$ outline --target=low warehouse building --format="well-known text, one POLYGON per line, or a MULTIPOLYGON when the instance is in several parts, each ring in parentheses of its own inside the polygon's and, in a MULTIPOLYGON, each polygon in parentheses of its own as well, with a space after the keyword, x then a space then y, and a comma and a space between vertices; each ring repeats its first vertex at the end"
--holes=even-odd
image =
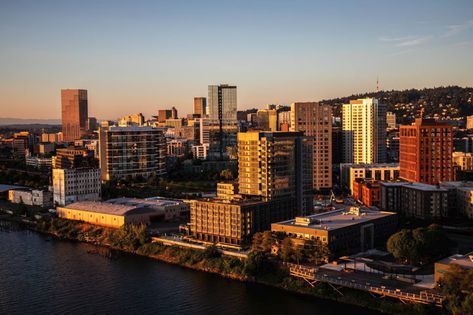
POLYGON ((160 197, 153 197, 145 199, 131 198, 122 198, 112 199, 105 201, 108 203, 117 204, 140 207, 145 207, 152 208, 156 213, 155 215, 157 219, 168 221, 172 220, 188 218, 190 211, 190 205, 185 202, 180 200, 168 199, 160 197))
POLYGON ((67 206, 57 208, 57 213, 60 218, 72 220, 83 221, 91 224, 114 228, 118 228, 127 224, 149 224, 153 216, 157 214, 155 209, 149 207, 117 204, 103 202, 84 201, 70 204, 67 206))

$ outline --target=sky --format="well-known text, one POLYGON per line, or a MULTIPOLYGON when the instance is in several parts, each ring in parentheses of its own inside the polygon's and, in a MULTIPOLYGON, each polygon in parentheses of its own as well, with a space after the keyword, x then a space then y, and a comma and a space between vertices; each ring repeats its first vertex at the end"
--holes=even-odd
POLYGON ((452 85, 473 86, 473 0, 401 1, 375 0, 327 1, 278 1, 198 0, 136 1, 0 0, 0 117, 45 118, 60 118, 60 91, 63 87, 88 89, 89 115, 104 119, 114 119, 132 113, 141 112, 148 117, 160 109, 176 107, 181 116, 192 112, 193 96, 206 96, 208 84, 226 83, 238 85, 238 109, 263 107, 267 104, 289 104, 296 101, 314 101, 376 90, 377 76, 380 88, 388 90, 452 85))

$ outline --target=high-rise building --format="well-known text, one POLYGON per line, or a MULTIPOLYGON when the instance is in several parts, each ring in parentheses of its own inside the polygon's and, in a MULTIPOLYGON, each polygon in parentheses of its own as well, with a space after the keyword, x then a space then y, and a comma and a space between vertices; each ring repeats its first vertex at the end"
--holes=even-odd
POLYGON ((87 130, 88 114, 88 103, 87 90, 75 89, 63 89, 61 92, 62 116, 62 127, 63 137, 65 142, 72 142, 77 139, 80 139, 82 135, 86 134, 87 130))
POLYGON ((289 110, 285 110, 283 111, 279 111, 278 114, 278 130, 281 131, 289 131, 291 122, 291 111, 289 110))
POLYGON ((177 109, 173 106, 171 110, 171 119, 178 119, 178 113, 177 109))
POLYGON ((366 99, 351 100, 349 104, 343 104, 342 115, 343 145, 343 159, 345 163, 384 163, 386 160, 386 106, 374 98, 364 98, 366 99))
POLYGON ((291 105, 291 125, 290 130, 304 132, 305 136, 309 138, 313 151, 313 163, 312 167, 313 171, 313 189, 318 190, 332 188, 332 110, 330 105, 323 104, 315 102, 296 102, 291 105))
POLYGON ((55 204, 62 206, 79 201, 95 201, 100 200, 101 191, 100 170, 96 168, 70 168, 68 169, 53 169, 52 173, 53 181, 53 200, 55 204))
POLYGON ((292 205, 288 211, 288 216, 307 213, 312 209, 312 153, 308 139, 304 137, 302 132, 269 132, 251 131, 253 132, 238 133, 238 156, 239 178, 239 191, 241 195, 258 196, 263 200, 286 199, 291 201, 292 205))
POLYGON ((123 118, 118 119, 118 125, 121 126, 125 127, 127 126, 131 126, 135 125, 136 126, 140 126, 144 125, 144 123, 145 119, 142 113, 136 113, 138 114, 134 114, 122 117, 123 118))
POLYGON ((161 176, 165 174, 166 140, 161 130, 152 127, 144 126, 140 127, 136 126, 122 127, 113 126, 100 128, 99 135, 99 140, 100 148, 99 152, 101 175, 102 180, 107 180, 141 176, 146 178, 152 175, 161 176))
POLYGON ((278 117, 277 110, 275 109, 261 109, 257 111, 256 116, 256 123, 257 127, 263 129, 261 130, 270 131, 277 131, 278 129, 278 117))
POLYGON ((466 119, 466 128, 469 129, 473 129, 473 115, 469 115, 471 116, 467 116, 466 119))
POLYGON ((231 150, 236 144, 236 134, 238 130, 237 111, 237 86, 221 85, 208 85, 208 103, 207 112, 210 122, 209 131, 210 129, 209 157, 213 159, 219 159, 221 160, 228 157, 228 150, 231 150))
POLYGON ((203 118, 206 114, 207 101, 206 97, 194 97, 194 113, 195 115, 199 115, 199 117, 203 118))
POLYGON ((454 176, 452 157, 453 145, 453 127, 444 123, 438 122, 433 119, 427 119, 419 118, 411 125, 404 125, 400 127, 400 178, 412 182, 419 182, 434 185, 444 181, 452 181, 454 176))
POLYGON ((387 129, 389 130, 393 130, 397 128, 396 118, 396 114, 392 112, 387 112, 386 115, 386 119, 387 129))
POLYGON ((468 152, 469 153, 463 152, 453 152, 452 157, 454 166, 463 171, 473 171, 473 154, 468 152))
POLYGON ((88 117, 87 122, 87 129, 90 133, 91 132, 95 131, 98 127, 97 119, 94 117, 88 117))
POLYGON ((159 110, 158 113, 158 117, 157 115, 158 121, 159 123, 163 123, 168 119, 172 118, 172 110, 169 110, 165 109, 163 110, 159 110))
POLYGON ((213 121, 224 124, 235 124, 237 121, 237 87, 224 84, 220 85, 208 85, 208 112, 209 118, 213 121))

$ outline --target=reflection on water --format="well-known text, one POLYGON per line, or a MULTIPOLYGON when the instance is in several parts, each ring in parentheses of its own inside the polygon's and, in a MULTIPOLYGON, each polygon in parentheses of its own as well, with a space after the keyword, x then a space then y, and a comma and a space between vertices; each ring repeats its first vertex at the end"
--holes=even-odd
POLYGON ((224 279, 218 276, 195 271, 145 258, 122 254, 87 244, 53 240, 47 241, 47 237, 0 223, 0 314, 184 314, 190 313, 197 314, 308 314, 333 315, 345 313, 369 315, 377 313, 351 306, 289 293, 275 288, 224 279))

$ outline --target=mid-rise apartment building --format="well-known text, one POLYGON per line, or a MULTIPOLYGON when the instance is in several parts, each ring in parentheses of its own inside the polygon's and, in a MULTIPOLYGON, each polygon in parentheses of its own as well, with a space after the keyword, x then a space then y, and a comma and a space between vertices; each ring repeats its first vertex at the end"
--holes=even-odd
POLYGON ((412 217, 420 219, 428 220, 446 218, 450 216, 450 211, 451 205, 449 205, 450 197, 449 190, 443 187, 421 183, 399 182, 382 182, 380 195, 380 209, 386 211, 391 211, 402 214, 407 217, 412 217))
POLYGON ((291 207, 291 202, 289 199, 265 201, 254 199, 231 200, 225 199, 213 199, 211 200, 200 200, 194 201, 191 205, 191 217, 190 224, 191 236, 195 240, 212 243, 218 243, 226 245, 242 246, 249 245, 254 233, 267 230, 270 228, 272 222, 287 219, 288 215, 287 209, 291 207))
POLYGON ((441 182, 454 180, 454 173, 452 160, 453 144, 453 130, 452 126, 430 119, 419 118, 411 125, 404 125, 400 127, 400 177, 406 181, 426 183, 427 184, 437 184, 441 182))
POLYGON ((95 201, 100 199, 101 191, 100 170, 96 168, 71 168, 67 169, 52 169, 53 185, 53 200, 55 204, 62 206, 79 201, 95 201))
POLYGON ((100 146, 99 155, 101 174, 102 180, 107 180, 141 176, 145 178, 152 175, 161 176, 165 174, 166 141, 161 130, 152 127, 144 126, 140 127, 136 126, 122 127, 112 126, 99 129, 99 140, 100 146))
POLYGON ((340 180, 342 188, 349 191, 349 193, 353 193, 353 184, 354 180, 358 178, 367 179, 372 179, 382 181, 394 180, 399 178, 399 173, 400 169, 399 164, 395 163, 385 163, 383 164, 340 164, 340 180))

